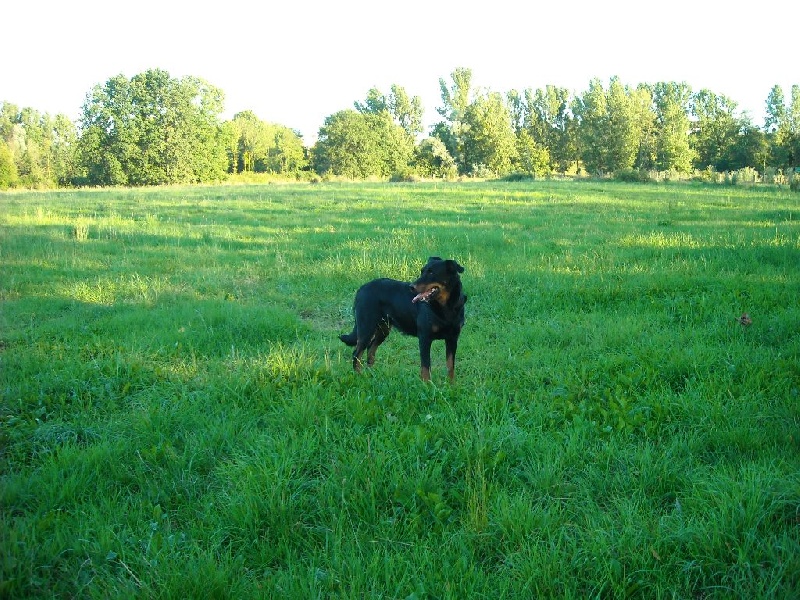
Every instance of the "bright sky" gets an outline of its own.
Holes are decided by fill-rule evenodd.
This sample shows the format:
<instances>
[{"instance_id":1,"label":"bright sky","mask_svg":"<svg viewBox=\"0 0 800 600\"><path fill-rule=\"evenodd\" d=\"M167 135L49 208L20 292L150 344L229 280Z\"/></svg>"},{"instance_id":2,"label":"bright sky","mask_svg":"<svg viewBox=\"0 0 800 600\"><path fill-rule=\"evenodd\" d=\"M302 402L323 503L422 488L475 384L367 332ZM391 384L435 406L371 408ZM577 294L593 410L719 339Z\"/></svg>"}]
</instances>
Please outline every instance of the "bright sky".
<instances>
[{"instance_id":1,"label":"bright sky","mask_svg":"<svg viewBox=\"0 0 800 600\"><path fill-rule=\"evenodd\" d=\"M363 100L372 86L387 94L394 83L422 99L427 126L438 120L436 110L441 104L439 81L460 66L472 69L474 85L498 92L556 85L581 94L595 76L606 85L613 75L632 87L641 82L680 81L730 97L761 126L767 94L775 84L781 85L788 100L792 84L800 84L800 3L795 0L764 0L749 4L720 0L672 0L666 3L637 0L568 0L561 2L418 0L383 2L379 0L242 0L223 2L153 0L119 3L102 0L42 0L33 3L9 2L2 10L0 100L76 119L91 87L121 73L129 78L150 68L162 68L176 78L190 75L202 78L226 92L225 119L242 110L253 110L260 119L299 129L310 144L327 116Z\"/></svg>"}]
</instances>

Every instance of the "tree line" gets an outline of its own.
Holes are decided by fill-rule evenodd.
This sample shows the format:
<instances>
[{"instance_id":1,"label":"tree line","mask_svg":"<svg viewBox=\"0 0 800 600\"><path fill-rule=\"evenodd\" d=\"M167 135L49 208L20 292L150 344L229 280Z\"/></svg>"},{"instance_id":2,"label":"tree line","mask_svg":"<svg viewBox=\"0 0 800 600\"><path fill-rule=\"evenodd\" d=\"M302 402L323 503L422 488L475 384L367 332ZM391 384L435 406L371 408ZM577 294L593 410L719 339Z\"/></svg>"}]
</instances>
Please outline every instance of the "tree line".
<instances>
[{"instance_id":1,"label":"tree line","mask_svg":"<svg viewBox=\"0 0 800 600\"><path fill-rule=\"evenodd\" d=\"M770 181L786 181L800 164L800 85L793 85L788 99L776 84L766 98L766 120L761 128L729 98L706 89L694 92L687 83L667 82L630 86L613 77L607 84L594 78L580 95L556 86L502 93L474 87L471 69L460 68L440 80L441 104L436 110L439 119L424 136L422 102L397 84L387 93L371 88L364 99L325 118L315 143L308 147L297 130L261 120L250 110L223 121L224 92L197 77L172 78L165 70L152 69L128 79L121 74L90 90L78 121L0 102L0 188L69 186L148 185L221 181L233 174L264 173L286 178L425 178L539 176L555 173L583 173L638 178L648 173L705 174L735 172L747 169Z\"/></svg>"}]
</instances>

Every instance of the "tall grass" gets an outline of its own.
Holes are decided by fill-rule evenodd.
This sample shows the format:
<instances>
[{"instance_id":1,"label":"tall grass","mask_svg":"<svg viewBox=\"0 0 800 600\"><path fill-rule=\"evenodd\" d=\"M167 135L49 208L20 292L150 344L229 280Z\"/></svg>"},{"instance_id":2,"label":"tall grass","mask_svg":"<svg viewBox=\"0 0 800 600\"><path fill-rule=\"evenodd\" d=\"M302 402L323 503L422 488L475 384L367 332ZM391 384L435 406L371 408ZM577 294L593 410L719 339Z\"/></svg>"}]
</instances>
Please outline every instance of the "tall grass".
<instances>
[{"instance_id":1,"label":"tall grass","mask_svg":"<svg viewBox=\"0 0 800 600\"><path fill-rule=\"evenodd\" d=\"M780 190L545 181L532 183L267 185L1 194L0 205L0 523L1 597L265 597L473 598L490 597L794 598L800 595L800 227L797 199ZM358 377L337 335L351 327L353 293L362 282L379 275L411 280L430 254L455 258L466 267L467 322L459 348L456 385L446 384L443 347L434 346L434 382L419 382L416 340L394 333L379 351L376 367Z\"/></svg>"}]
</instances>

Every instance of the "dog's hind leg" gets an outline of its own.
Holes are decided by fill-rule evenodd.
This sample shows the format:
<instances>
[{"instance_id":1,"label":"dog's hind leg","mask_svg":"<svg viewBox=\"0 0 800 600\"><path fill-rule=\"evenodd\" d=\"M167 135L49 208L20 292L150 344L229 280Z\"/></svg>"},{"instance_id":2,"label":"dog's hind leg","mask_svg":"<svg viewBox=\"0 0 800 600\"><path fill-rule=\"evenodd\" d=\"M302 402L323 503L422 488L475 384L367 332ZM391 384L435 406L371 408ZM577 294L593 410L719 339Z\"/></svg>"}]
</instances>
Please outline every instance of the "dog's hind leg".
<instances>
[{"instance_id":1,"label":"dog's hind leg","mask_svg":"<svg viewBox=\"0 0 800 600\"><path fill-rule=\"evenodd\" d=\"M358 340L355 346L352 357L353 357L353 370L360 373L362 365L361 356L364 351L367 347L367 342L363 340Z\"/></svg>"},{"instance_id":2,"label":"dog's hind leg","mask_svg":"<svg viewBox=\"0 0 800 600\"><path fill-rule=\"evenodd\" d=\"M353 367L356 372L361 372L362 363L361 357L364 351L368 350L367 359L367 366L373 366L377 347L385 340L389 333L391 327L389 322L385 319L380 321L373 327L369 327L357 326L357 332L373 331L372 335L368 338L362 337L358 337L354 344L355 348L353 354ZM346 343L348 341L343 339Z\"/></svg>"},{"instance_id":3,"label":"dog's hind leg","mask_svg":"<svg viewBox=\"0 0 800 600\"><path fill-rule=\"evenodd\" d=\"M370 341L369 345L367 362L368 366L374 365L376 352L378 347L386 338L389 334L391 329L391 324L386 319L380 321Z\"/></svg>"}]
</instances>

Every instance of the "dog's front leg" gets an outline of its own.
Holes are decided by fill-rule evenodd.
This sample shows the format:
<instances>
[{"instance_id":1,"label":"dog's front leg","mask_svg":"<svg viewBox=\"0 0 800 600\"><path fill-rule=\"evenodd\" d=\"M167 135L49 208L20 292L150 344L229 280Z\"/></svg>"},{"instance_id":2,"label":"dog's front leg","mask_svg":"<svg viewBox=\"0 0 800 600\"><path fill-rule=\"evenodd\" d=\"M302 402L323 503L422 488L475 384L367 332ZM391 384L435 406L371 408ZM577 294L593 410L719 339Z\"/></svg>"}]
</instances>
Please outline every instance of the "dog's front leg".
<instances>
[{"instance_id":1,"label":"dog's front leg","mask_svg":"<svg viewBox=\"0 0 800 600\"><path fill-rule=\"evenodd\" d=\"M431 355L432 338L422 335L419 338L419 344L421 367L421 379L424 381L430 381Z\"/></svg>"}]
</instances>

